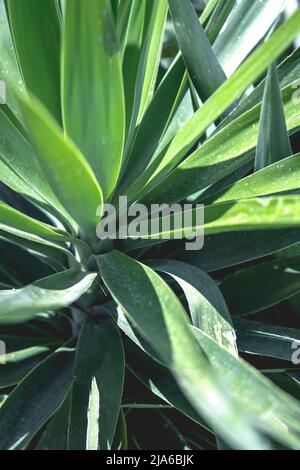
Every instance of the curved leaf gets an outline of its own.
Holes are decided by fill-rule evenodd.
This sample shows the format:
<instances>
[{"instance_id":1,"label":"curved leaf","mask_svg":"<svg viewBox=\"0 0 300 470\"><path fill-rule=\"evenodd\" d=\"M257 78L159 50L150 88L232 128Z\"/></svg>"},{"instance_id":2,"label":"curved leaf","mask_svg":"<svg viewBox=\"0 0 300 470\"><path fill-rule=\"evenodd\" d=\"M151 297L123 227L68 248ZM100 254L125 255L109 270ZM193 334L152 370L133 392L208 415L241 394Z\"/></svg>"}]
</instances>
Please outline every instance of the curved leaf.
<instances>
[{"instance_id":1,"label":"curved leaf","mask_svg":"<svg viewBox=\"0 0 300 470\"><path fill-rule=\"evenodd\" d=\"M11 324L23 322L32 319L38 314L47 311L55 311L61 308L67 307L77 300L89 289L96 277L96 274L89 274L72 270L68 270L61 273L55 274L43 279L23 288L0 292L0 324Z\"/></svg>"},{"instance_id":2,"label":"curved leaf","mask_svg":"<svg viewBox=\"0 0 300 470\"><path fill-rule=\"evenodd\" d=\"M231 395L245 407L249 410L253 418L256 417L256 426L263 432L273 437L275 441L280 442L294 449L299 449L300 444L299 433L299 403L290 396L283 392L264 377L255 369L247 363L231 354L224 348L219 345L202 331L193 327L193 332L199 343L209 357L211 363L214 368L220 375L230 391ZM230 443L226 439L226 443Z\"/></svg>"},{"instance_id":3,"label":"curved leaf","mask_svg":"<svg viewBox=\"0 0 300 470\"><path fill-rule=\"evenodd\" d=\"M0 229L6 231L10 232L10 229L16 229L21 235L23 231L24 232L30 235L35 235L39 237L49 239L55 241L66 241L70 239L69 235L63 232L64 231L59 232L56 228L41 222L30 217L18 211L4 203L0 203Z\"/></svg>"},{"instance_id":4,"label":"curved leaf","mask_svg":"<svg viewBox=\"0 0 300 470\"><path fill-rule=\"evenodd\" d=\"M62 405L51 419L41 437L35 447L35 450L66 450L67 433L69 412L70 403L69 396L67 396Z\"/></svg>"},{"instance_id":5,"label":"curved leaf","mask_svg":"<svg viewBox=\"0 0 300 470\"><path fill-rule=\"evenodd\" d=\"M76 147L64 137L63 133L42 105L33 98L26 99L18 95L18 97L24 118L31 138L36 149L39 163L52 189L61 203L79 225L83 232L88 234L90 238L97 237L94 233L97 222L97 210L103 201L102 191L90 167Z\"/></svg>"},{"instance_id":6,"label":"curved leaf","mask_svg":"<svg viewBox=\"0 0 300 470\"><path fill-rule=\"evenodd\" d=\"M164 272L174 278L180 285L187 299L192 320L192 324L202 330L222 345L227 348L232 352L236 352L235 333L229 312L223 297L215 282L203 271L187 264L170 260L166 261L159 261L151 262L150 266L157 271Z\"/></svg>"},{"instance_id":7,"label":"curved leaf","mask_svg":"<svg viewBox=\"0 0 300 470\"><path fill-rule=\"evenodd\" d=\"M20 179L24 181L24 185L31 189L32 195L29 193L33 199L38 201L41 204L47 204L57 213L63 216L64 220L68 220L68 215L59 202L51 189L47 183L46 179L37 161L36 156L31 146L25 136L17 126L15 122L12 118L12 113L7 114L1 106L0 108L0 133L1 137L0 144L0 157L11 171L16 173ZM15 179L11 174L10 182L15 186ZM18 187L12 187L16 190L19 192ZM26 189L26 193L28 194L28 189ZM1 168L3 171L3 164Z\"/></svg>"},{"instance_id":8,"label":"curved leaf","mask_svg":"<svg viewBox=\"0 0 300 470\"><path fill-rule=\"evenodd\" d=\"M23 78L27 88L47 107L57 121L61 123L60 94L60 44L61 26L56 1L52 0L44 0L42 5L39 0L28 0L26 3L18 0L6 0L9 20L17 56Z\"/></svg>"},{"instance_id":9,"label":"curved leaf","mask_svg":"<svg viewBox=\"0 0 300 470\"><path fill-rule=\"evenodd\" d=\"M267 444L255 433L244 413L240 414L232 404L216 378L212 373L206 358L195 344L187 323L186 315L183 308L177 298L163 280L149 268L116 251L100 256L97 259L104 282L117 302L145 339L153 348L164 363L173 373L180 387L197 411L208 420L210 424L236 446L262 448Z\"/></svg>"}]
</instances>

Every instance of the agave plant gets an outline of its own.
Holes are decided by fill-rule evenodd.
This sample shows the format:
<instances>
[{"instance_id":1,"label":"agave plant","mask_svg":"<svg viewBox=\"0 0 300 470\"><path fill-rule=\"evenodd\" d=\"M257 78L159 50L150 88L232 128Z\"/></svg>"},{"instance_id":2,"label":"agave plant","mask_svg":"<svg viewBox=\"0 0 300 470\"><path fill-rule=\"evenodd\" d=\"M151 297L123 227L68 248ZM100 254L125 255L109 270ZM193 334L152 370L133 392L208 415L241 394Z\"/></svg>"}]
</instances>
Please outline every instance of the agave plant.
<instances>
[{"instance_id":1,"label":"agave plant","mask_svg":"<svg viewBox=\"0 0 300 470\"><path fill-rule=\"evenodd\" d=\"M5 103L0 106L0 347L0 450L44 449L93 450L154 448L197 449L300 449L300 371L298 303L300 288L300 162L295 137L300 127L300 52L294 42L300 32L300 9L286 15L286 0L214 0L197 2L197 11L191 0L6 0L1 5L1 78L6 87ZM135 240L124 237L97 237L97 226L105 217L105 203L117 206L120 196L127 196L129 204L201 204L204 208L204 248L187 252L183 234L171 228L165 241L162 231ZM190 233L199 233L192 216ZM159 228L165 215L158 213Z\"/></svg>"}]
</instances>

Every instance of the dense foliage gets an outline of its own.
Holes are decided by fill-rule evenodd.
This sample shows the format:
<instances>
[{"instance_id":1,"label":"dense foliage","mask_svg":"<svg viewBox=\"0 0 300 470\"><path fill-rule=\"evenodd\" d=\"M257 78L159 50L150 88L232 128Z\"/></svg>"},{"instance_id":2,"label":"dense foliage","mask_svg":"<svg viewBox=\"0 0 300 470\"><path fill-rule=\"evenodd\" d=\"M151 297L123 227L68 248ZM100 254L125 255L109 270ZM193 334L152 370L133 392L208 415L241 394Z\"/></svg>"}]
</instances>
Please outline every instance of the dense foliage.
<instances>
[{"instance_id":1,"label":"dense foliage","mask_svg":"<svg viewBox=\"0 0 300 470\"><path fill-rule=\"evenodd\" d=\"M300 150L297 140L300 124L300 51L296 44L300 28L300 9L284 9L298 1L270 0L122 0L4 0L0 10L0 78L6 85L5 103L0 105L0 344L7 349L0 359L0 449L80 449L257 449L300 448L300 334L299 330L300 260ZM204 249L190 252L170 228L169 239L98 239L96 232L106 202L117 205L119 196L127 196L130 203L204 203Z\"/></svg>"}]
</instances>

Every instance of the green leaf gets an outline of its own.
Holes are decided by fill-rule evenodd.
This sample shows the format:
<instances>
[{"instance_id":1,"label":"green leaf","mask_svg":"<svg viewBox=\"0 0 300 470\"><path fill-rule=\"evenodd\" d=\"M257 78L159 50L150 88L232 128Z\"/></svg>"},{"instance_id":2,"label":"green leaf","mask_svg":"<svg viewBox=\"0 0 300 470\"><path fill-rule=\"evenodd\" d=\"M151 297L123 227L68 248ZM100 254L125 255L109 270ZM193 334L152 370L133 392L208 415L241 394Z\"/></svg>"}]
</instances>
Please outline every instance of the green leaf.
<instances>
[{"instance_id":1,"label":"green leaf","mask_svg":"<svg viewBox=\"0 0 300 470\"><path fill-rule=\"evenodd\" d=\"M300 256L293 258L279 259L241 270L227 277L221 285L221 289L225 298L230 306L233 314L242 315L248 315L279 303L300 292Z\"/></svg>"},{"instance_id":2,"label":"green leaf","mask_svg":"<svg viewBox=\"0 0 300 470\"><path fill-rule=\"evenodd\" d=\"M260 170L276 162L292 155L292 151L287 130L281 92L276 67L274 64L269 68L266 81L261 113L257 148L255 162L255 171Z\"/></svg>"},{"instance_id":3,"label":"green leaf","mask_svg":"<svg viewBox=\"0 0 300 470\"><path fill-rule=\"evenodd\" d=\"M205 237L203 249L196 252L188 252L182 248L171 252L171 257L183 261L201 268L205 271L210 272L236 265L272 254L280 250L294 245L298 243L300 239L300 229L284 229L282 230L260 230L251 232L247 231L223 233Z\"/></svg>"},{"instance_id":4,"label":"green leaf","mask_svg":"<svg viewBox=\"0 0 300 470\"><path fill-rule=\"evenodd\" d=\"M208 21L215 10L219 0L208 0L206 3L204 10L201 13L201 15L200 20L202 24L204 24Z\"/></svg>"},{"instance_id":5,"label":"green leaf","mask_svg":"<svg viewBox=\"0 0 300 470\"><path fill-rule=\"evenodd\" d=\"M8 20L5 8L5 0L0 0L0 42L1 46L0 63L0 79L5 81L12 80L19 83L20 89L23 89L22 79L20 73L15 53ZM8 106L16 112L16 104L13 96L10 92L10 90L6 90L6 101ZM2 109L5 106L1 106Z\"/></svg>"},{"instance_id":6,"label":"green leaf","mask_svg":"<svg viewBox=\"0 0 300 470\"><path fill-rule=\"evenodd\" d=\"M56 228L36 220L18 211L4 203L0 203L0 219L1 217L0 228L1 230L8 231L12 230L12 233L19 234L21 237L23 232L25 238L27 232L29 236L31 235L60 242L66 241L70 239L70 236L62 231L58 231Z\"/></svg>"},{"instance_id":7,"label":"green leaf","mask_svg":"<svg viewBox=\"0 0 300 470\"><path fill-rule=\"evenodd\" d=\"M181 213L172 213L165 215L156 216L143 223L148 224L147 232L143 226L143 231L139 236L138 240L130 240L129 234L127 234L128 240L123 240L122 247L128 251L135 250L153 245L160 244L161 240L186 239L204 236L229 232L249 231L269 229L278 229L300 227L300 196L284 196L282 197L267 197L259 199L248 199L209 205L204 207L204 220L199 220L198 208L185 209L183 208ZM178 226L178 214L180 215L180 226Z\"/></svg>"},{"instance_id":8,"label":"green leaf","mask_svg":"<svg viewBox=\"0 0 300 470\"><path fill-rule=\"evenodd\" d=\"M227 75L231 75L250 53L254 48L263 38L274 23L282 11L286 3L286 0L278 0L275 2L272 0L253 0L250 4L248 0L240 0L236 5L228 19L227 25L224 31L219 36L215 43L214 48L216 54Z\"/></svg>"},{"instance_id":9,"label":"green leaf","mask_svg":"<svg viewBox=\"0 0 300 470\"><path fill-rule=\"evenodd\" d=\"M180 201L201 189L205 189L214 184L252 160L253 160L253 154L252 150L256 147L258 135L261 106L258 104L217 132L198 149L189 156L155 188L146 198L152 200L166 200L174 202ZM300 122L299 110L297 105L292 98L294 91L290 83L283 90L283 98L285 105L285 109L288 129L291 131L299 126Z\"/></svg>"},{"instance_id":10,"label":"green leaf","mask_svg":"<svg viewBox=\"0 0 300 470\"><path fill-rule=\"evenodd\" d=\"M77 350L74 371L75 381L72 392L71 409L68 440L68 450L103 450L111 448L119 414L124 378L124 357L122 345L118 331L111 318L101 318L99 325L88 319L81 331Z\"/></svg>"},{"instance_id":11,"label":"green leaf","mask_svg":"<svg viewBox=\"0 0 300 470\"><path fill-rule=\"evenodd\" d=\"M61 26L56 1L50 0L44 0L42 6L39 0L28 0L26 3L18 0L6 0L7 10L15 48L23 79L26 86L48 109L57 121L61 123L60 94L60 44Z\"/></svg>"},{"instance_id":12,"label":"green leaf","mask_svg":"<svg viewBox=\"0 0 300 470\"><path fill-rule=\"evenodd\" d=\"M58 350L52 355L44 361L29 374L9 396L0 409L0 450L20 450L24 448L48 419L54 414L61 405L69 390L72 384L73 379L72 374L72 367L74 358L74 354L72 349L65 347Z\"/></svg>"},{"instance_id":13,"label":"green leaf","mask_svg":"<svg viewBox=\"0 0 300 470\"><path fill-rule=\"evenodd\" d=\"M32 97L30 99L26 99L18 95L19 100L23 115L27 125L28 131L36 149L39 163L52 189L61 203L79 225L83 232L91 238L94 234L98 218L97 215L97 210L103 201L102 193L94 174L82 155L76 147L68 140L64 136L62 132L48 113L45 108ZM59 154L59 160L56 159Z\"/></svg>"},{"instance_id":14,"label":"green leaf","mask_svg":"<svg viewBox=\"0 0 300 470\"><path fill-rule=\"evenodd\" d=\"M298 48L290 54L277 68L278 77L279 77L280 86L282 89L289 85L292 85L296 78L300 73L300 63L299 59L300 55L300 48ZM223 121L221 126L223 127L237 118L243 114L248 111L262 101L266 82L266 79L264 79L254 89L249 95L243 98L235 110Z\"/></svg>"},{"instance_id":15,"label":"green leaf","mask_svg":"<svg viewBox=\"0 0 300 470\"><path fill-rule=\"evenodd\" d=\"M172 371L181 389L199 413L217 430L236 446L261 448L266 445L250 426L247 417L236 409L212 372L205 356L196 345L188 327L186 315L182 306L174 294L161 278L149 268L131 259L116 250L106 255L99 256L97 259L103 280L117 303L137 328L146 341L151 345L165 365Z\"/></svg>"},{"instance_id":16,"label":"green leaf","mask_svg":"<svg viewBox=\"0 0 300 470\"><path fill-rule=\"evenodd\" d=\"M286 372L270 373L266 375L272 382L298 400L300 400L300 390L299 373L296 369L295 371Z\"/></svg>"},{"instance_id":17,"label":"green leaf","mask_svg":"<svg viewBox=\"0 0 300 470\"><path fill-rule=\"evenodd\" d=\"M126 109L126 135L127 135L132 115L135 97L135 88L138 68L142 50L142 46L146 35L148 18L146 18L146 10L147 0L131 0L132 5L130 18L128 22L128 29L123 60L123 77L127 78L124 82L125 99Z\"/></svg>"},{"instance_id":18,"label":"green leaf","mask_svg":"<svg viewBox=\"0 0 300 470\"><path fill-rule=\"evenodd\" d=\"M0 181L14 191L22 195L22 196L30 198L34 200L42 202L41 198L39 198L38 194L26 183L12 170L10 168L4 161L0 155Z\"/></svg>"},{"instance_id":19,"label":"green leaf","mask_svg":"<svg viewBox=\"0 0 300 470\"><path fill-rule=\"evenodd\" d=\"M130 144L135 135L135 128L139 125L144 114L148 106L152 99L155 88L163 40L164 29L168 8L167 0L162 0L159 2L153 2L148 0L146 10L146 15L149 14L149 22L141 53L139 64L136 77L135 92L135 96L128 139Z\"/></svg>"},{"instance_id":20,"label":"green leaf","mask_svg":"<svg viewBox=\"0 0 300 470\"><path fill-rule=\"evenodd\" d=\"M290 396L283 392L260 374L257 370L242 360L229 353L226 349L222 347L200 330L193 327L193 332L199 343L210 359L212 365L215 370L222 378L223 384L228 387L232 396L241 404L243 408L247 408L255 420L257 429L270 436L276 441L284 444L293 449L298 449L300 444L299 435L299 403ZM230 444L226 438L226 443Z\"/></svg>"},{"instance_id":21,"label":"green leaf","mask_svg":"<svg viewBox=\"0 0 300 470\"><path fill-rule=\"evenodd\" d=\"M253 199L239 200L236 202L225 202L220 204L205 206L205 223L204 228L206 234L245 230L266 229L294 227L299 227L300 207L300 198L297 196L285 197L269 197L258 199Z\"/></svg>"},{"instance_id":22,"label":"green leaf","mask_svg":"<svg viewBox=\"0 0 300 470\"><path fill-rule=\"evenodd\" d=\"M151 183L155 187L159 181L176 166L190 149L197 141L209 126L220 117L223 113L247 88L289 45L300 30L300 9L292 17L288 19L284 25L279 29L274 34L266 43L261 45L240 67L206 102L180 130L173 139L163 159L154 176L159 173L158 180ZM187 160L188 164L191 163L191 156Z\"/></svg>"},{"instance_id":23,"label":"green leaf","mask_svg":"<svg viewBox=\"0 0 300 470\"><path fill-rule=\"evenodd\" d=\"M231 351L236 352L235 336L235 332L232 326L232 321L227 307L223 297L215 282L203 271L198 268L179 262L170 260L162 261L150 262L150 266L157 271L164 272L174 278L180 285L187 299L192 320L192 324L202 330L222 345Z\"/></svg>"},{"instance_id":24,"label":"green leaf","mask_svg":"<svg viewBox=\"0 0 300 470\"><path fill-rule=\"evenodd\" d=\"M300 331L296 329L277 326L250 321L242 318L233 317L234 323L237 333L237 339L239 351L250 354L269 357L292 362L293 345L296 341L300 343Z\"/></svg>"},{"instance_id":25,"label":"green leaf","mask_svg":"<svg viewBox=\"0 0 300 470\"><path fill-rule=\"evenodd\" d=\"M296 190L299 188L300 174L300 154L297 154L290 157L286 158L279 162L274 163L258 172L238 181L232 185L224 188L219 192L207 199L204 199L203 203L217 203L261 196L269 195L292 190Z\"/></svg>"},{"instance_id":26,"label":"green leaf","mask_svg":"<svg viewBox=\"0 0 300 470\"><path fill-rule=\"evenodd\" d=\"M236 0L219 0L210 18L206 28L206 34L209 39L210 43L214 43L223 27L229 15L236 3Z\"/></svg>"},{"instance_id":27,"label":"green leaf","mask_svg":"<svg viewBox=\"0 0 300 470\"><path fill-rule=\"evenodd\" d=\"M6 355L0 355L0 362L9 363L15 363L37 356L46 353L50 351L50 348L47 346L33 346L28 348L21 350L5 354Z\"/></svg>"},{"instance_id":28,"label":"green leaf","mask_svg":"<svg viewBox=\"0 0 300 470\"><path fill-rule=\"evenodd\" d=\"M194 8L190 0L169 0L169 5L179 45L192 82L199 96L204 103L226 80L226 76L218 62L211 45L200 23Z\"/></svg>"},{"instance_id":29,"label":"green leaf","mask_svg":"<svg viewBox=\"0 0 300 470\"><path fill-rule=\"evenodd\" d=\"M14 363L9 363L5 365L1 365L0 385L0 389L4 389L15 385L21 382L41 361L45 359L45 354L41 354L41 355L33 357L23 361Z\"/></svg>"},{"instance_id":30,"label":"green leaf","mask_svg":"<svg viewBox=\"0 0 300 470\"><path fill-rule=\"evenodd\" d=\"M67 436L68 422L70 402L68 395L62 405L51 419L41 437L35 447L35 450L66 450Z\"/></svg>"},{"instance_id":31,"label":"green leaf","mask_svg":"<svg viewBox=\"0 0 300 470\"><path fill-rule=\"evenodd\" d=\"M11 245L19 247L25 250L29 253L48 265L57 269L65 268L69 259L70 266L74 266L79 265L75 258L70 251L69 251L62 245L45 240L24 232L22 233L14 231L16 235L11 234L13 230L11 227L9 232L0 230L0 240L10 243ZM26 236L26 238L22 237Z\"/></svg>"},{"instance_id":32,"label":"green leaf","mask_svg":"<svg viewBox=\"0 0 300 470\"><path fill-rule=\"evenodd\" d=\"M151 357L143 353L132 341L126 344L126 350L127 366L136 377L155 395L200 425L207 427L201 420L196 412L182 392L168 369L157 363L152 360Z\"/></svg>"},{"instance_id":33,"label":"green leaf","mask_svg":"<svg viewBox=\"0 0 300 470\"><path fill-rule=\"evenodd\" d=\"M77 145L91 166L102 188L105 199L109 199L118 178L122 160L125 129L125 117L123 83L119 45L117 40L113 17L108 0L89 0L88 4L83 0L67 0L65 18L62 65L63 87L63 112L64 126L67 134Z\"/></svg>"},{"instance_id":34,"label":"green leaf","mask_svg":"<svg viewBox=\"0 0 300 470\"><path fill-rule=\"evenodd\" d=\"M19 185L22 184L18 179L17 184L12 172L15 172L24 183L20 189L25 190L27 195L31 196L33 200L37 201L42 205L47 205L59 215L63 216L64 220L68 220L68 215L59 202L47 183L45 177L38 164L35 153L26 138L17 126L13 117L12 113L5 112L5 108L0 106L0 133L1 137L0 144L0 157L10 170L10 175L7 175L7 170L2 162L1 167L0 179L2 179L3 171L5 171L4 176L9 177L10 182L9 186L13 185L12 189L17 190Z\"/></svg>"},{"instance_id":35,"label":"green leaf","mask_svg":"<svg viewBox=\"0 0 300 470\"><path fill-rule=\"evenodd\" d=\"M90 287L96 278L96 274L89 274L72 270L68 270L40 280L23 288L0 292L0 324L10 324L23 322L31 319L40 313L47 311L55 311L61 308L67 307L79 299Z\"/></svg>"},{"instance_id":36,"label":"green leaf","mask_svg":"<svg viewBox=\"0 0 300 470\"><path fill-rule=\"evenodd\" d=\"M178 59L172 67L171 67L158 87L151 102L150 103L136 132L136 135L131 148L128 152L127 160L118 190L119 194L123 194L126 189L139 178L143 178L143 170L149 165L155 157L155 153L164 134L168 127L169 122L174 115L180 103L180 99L187 90L187 82L185 72L185 66L182 59Z\"/></svg>"},{"instance_id":37,"label":"green leaf","mask_svg":"<svg viewBox=\"0 0 300 470\"><path fill-rule=\"evenodd\" d=\"M126 48L129 31L131 27L131 21L136 12L135 10L136 8L135 1L129 0L125 0L119 3L118 7L117 18L116 26L117 36L120 42L122 59L123 58L125 49Z\"/></svg>"}]
</instances>

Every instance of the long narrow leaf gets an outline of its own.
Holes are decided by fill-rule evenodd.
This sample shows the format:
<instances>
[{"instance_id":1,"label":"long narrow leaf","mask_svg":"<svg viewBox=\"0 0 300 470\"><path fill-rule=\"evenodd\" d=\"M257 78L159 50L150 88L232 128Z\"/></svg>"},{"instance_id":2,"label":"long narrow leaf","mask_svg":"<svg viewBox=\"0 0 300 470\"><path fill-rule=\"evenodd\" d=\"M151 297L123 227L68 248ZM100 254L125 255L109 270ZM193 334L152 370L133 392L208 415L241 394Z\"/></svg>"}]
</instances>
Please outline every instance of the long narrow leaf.
<instances>
[{"instance_id":1,"label":"long narrow leaf","mask_svg":"<svg viewBox=\"0 0 300 470\"><path fill-rule=\"evenodd\" d=\"M180 48L190 76L191 81L194 85L197 92L202 101L206 101L226 80L226 76L218 62L214 53L211 45L202 27L192 4L189 0L169 0L169 5L173 20Z\"/></svg>"},{"instance_id":2,"label":"long narrow leaf","mask_svg":"<svg viewBox=\"0 0 300 470\"><path fill-rule=\"evenodd\" d=\"M67 0L64 29L64 38L62 63L63 85L63 113L65 130L70 137L77 145L91 166L103 190L105 199L109 198L115 186L121 166L123 149L125 126L125 119L123 87L120 52L110 5L107 0L91 0L87 3L83 0Z\"/></svg>"},{"instance_id":3,"label":"long narrow leaf","mask_svg":"<svg viewBox=\"0 0 300 470\"><path fill-rule=\"evenodd\" d=\"M68 438L68 450L103 450L111 448L118 418L123 387L124 373L124 359L122 345L117 329L111 319L106 318L101 320L99 324L87 320L81 332L77 349L74 371L76 379L72 390L71 409Z\"/></svg>"},{"instance_id":4,"label":"long narrow leaf","mask_svg":"<svg viewBox=\"0 0 300 470\"><path fill-rule=\"evenodd\" d=\"M42 7L39 0L28 0L26 3L18 0L7 0L6 2L11 29L15 47L22 75L27 88L47 107L58 122L61 122L60 95L60 45L61 25L55 0L44 0ZM30 34L27 33L30 28Z\"/></svg>"}]
</instances>

